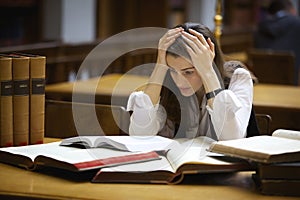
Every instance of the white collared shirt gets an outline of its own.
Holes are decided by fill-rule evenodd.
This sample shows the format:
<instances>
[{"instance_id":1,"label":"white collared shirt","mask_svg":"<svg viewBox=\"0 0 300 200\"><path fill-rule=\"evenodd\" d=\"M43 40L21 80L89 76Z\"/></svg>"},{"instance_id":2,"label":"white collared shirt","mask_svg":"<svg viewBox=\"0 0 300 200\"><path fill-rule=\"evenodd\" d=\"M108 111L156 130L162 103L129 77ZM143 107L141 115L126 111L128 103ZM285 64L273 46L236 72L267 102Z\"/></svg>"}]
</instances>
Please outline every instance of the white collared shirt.
<instances>
[{"instance_id":1,"label":"white collared shirt","mask_svg":"<svg viewBox=\"0 0 300 200\"><path fill-rule=\"evenodd\" d=\"M253 83L249 72L242 68L238 68L233 72L228 89L221 92L215 97L213 104L213 109L207 105L206 107L209 113L214 129L219 140L224 140L242 138L246 136L246 132L250 116L253 100ZM130 95L127 106L127 110L132 110L133 112L130 120L129 135L156 135L162 129L166 122L166 113L160 104L153 105L148 95L141 91L138 92L134 92Z\"/></svg>"}]
</instances>

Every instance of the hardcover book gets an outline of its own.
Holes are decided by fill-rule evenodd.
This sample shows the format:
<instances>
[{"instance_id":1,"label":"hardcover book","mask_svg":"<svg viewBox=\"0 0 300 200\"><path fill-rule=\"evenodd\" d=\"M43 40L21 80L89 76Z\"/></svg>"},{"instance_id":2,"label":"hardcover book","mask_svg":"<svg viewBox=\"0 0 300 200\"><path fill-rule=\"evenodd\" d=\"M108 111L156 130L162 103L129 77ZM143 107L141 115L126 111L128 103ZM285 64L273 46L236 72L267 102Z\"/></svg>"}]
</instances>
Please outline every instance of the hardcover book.
<instances>
[{"instance_id":1,"label":"hardcover book","mask_svg":"<svg viewBox=\"0 0 300 200\"><path fill-rule=\"evenodd\" d=\"M104 167L128 164L129 163L144 162L152 160L160 159L159 155L154 151L150 152L132 152L118 151L105 148L101 148L85 149L62 146L61 147L60 142L51 142L53 143L30 145L24 146L0 148L0 160L1 162L25 168L29 170L34 170L41 167L49 167L61 169L70 171L74 172L78 172L96 169Z\"/></svg>"},{"instance_id":2,"label":"hardcover book","mask_svg":"<svg viewBox=\"0 0 300 200\"><path fill-rule=\"evenodd\" d=\"M176 184L180 183L182 181L186 174L211 173L221 173L241 171L250 170L250 171L254 170L253 166L244 160L227 157L219 154L209 153L207 150L214 140L213 140L204 136L192 139L176 139L168 148L166 155L161 155L161 159L157 160L114 167L103 168L99 170L92 180L93 183L119 182L134 183L153 183Z\"/></svg>"},{"instance_id":3,"label":"hardcover book","mask_svg":"<svg viewBox=\"0 0 300 200\"><path fill-rule=\"evenodd\" d=\"M300 196L300 189L299 191L300 185L300 180L298 179L292 179L294 180L288 179L262 179L258 178L257 174L253 174L253 179L256 185L258 190L263 194L268 195L290 196Z\"/></svg>"},{"instance_id":4,"label":"hardcover book","mask_svg":"<svg viewBox=\"0 0 300 200\"><path fill-rule=\"evenodd\" d=\"M29 89L30 91L29 84L29 58L23 56L11 55L12 60L13 88L13 124L14 146L18 146L27 145L29 142Z\"/></svg>"},{"instance_id":5,"label":"hardcover book","mask_svg":"<svg viewBox=\"0 0 300 200\"><path fill-rule=\"evenodd\" d=\"M13 92L12 71L12 59L7 57L0 57L0 111L0 147L4 147L13 146L13 98L12 96Z\"/></svg>"},{"instance_id":6,"label":"hardcover book","mask_svg":"<svg viewBox=\"0 0 300 200\"><path fill-rule=\"evenodd\" d=\"M42 56L34 55L27 55L30 59L30 112L29 123L30 121L29 128L30 128L29 135L29 144L36 144L43 143L43 141L45 130L45 87L46 61L46 57Z\"/></svg>"},{"instance_id":7,"label":"hardcover book","mask_svg":"<svg viewBox=\"0 0 300 200\"><path fill-rule=\"evenodd\" d=\"M81 172L91 170L99 169L92 180L92 182L120 182L165 183L176 184L182 180L185 174L203 173L230 172L245 170L253 170L249 164L243 160L230 158L217 154L208 153L206 150L213 140L205 137L201 137L193 139L186 139L174 140L158 136L150 137L116 136L110 136L105 138L99 135L98 145L93 147L80 146L75 142L75 146L68 144L64 141L45 144L40 144L24 146L0 148L0 161L6 163L23 167L33 170L43 166L66 170L72 172Z\"/></svg>"},{"instance_id":8,"label":"hardcover book","mask_svg":"<svg viewBox=\"0 0 300 200\"><path fill-rule=\"evenodd\" d=\"M279 129L273 132L272 136L264 135L252 137L233 140L215 142L210 146L209 151L226 155L245 159L261 163L270 163L289 162L293 162L300 161L300 132L298 131Z\"/></svg>"},{"instance_id":9,"label":"hardcover book","mask_svg":"<svg viewBox=\"0 0 300 200\"><path fill-rule=\"evenodd\" d=\"M262 164L262 163L257 166L257 172L258 178L263 179L278 179L295 180L299 180L300 182L300 162L286 162L284 163L266 164Z\"/></svg>"}]
</instances>

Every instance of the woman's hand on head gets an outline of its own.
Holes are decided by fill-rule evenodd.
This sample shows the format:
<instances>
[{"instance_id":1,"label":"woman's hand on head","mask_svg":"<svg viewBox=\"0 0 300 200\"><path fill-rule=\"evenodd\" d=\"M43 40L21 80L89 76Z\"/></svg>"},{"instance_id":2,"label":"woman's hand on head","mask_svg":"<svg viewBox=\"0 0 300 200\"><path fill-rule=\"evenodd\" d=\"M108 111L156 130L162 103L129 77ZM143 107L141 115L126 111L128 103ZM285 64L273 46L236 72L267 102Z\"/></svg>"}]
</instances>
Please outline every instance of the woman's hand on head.
<instances>
[{"instance_id":1,"label":"woman's hand on head","mask_svg":"<svg viewBox=\"0 0 300 200\"><path fill-rule=\"evenodd\" d=\"M187 44L186 48L191 57L191 61L193 66L195 67L199 74L202 80L206 93L213 91L217 89L221 88L221 86L216 73L213 68L213 62L215 55L215 46L209 37L207 41L202 34L197 32L197 31L190 29L189 28L189 33L186 32L182 33L182 37L183 37ZM213 99L215 98L212 98L208 100L208 104L212 109L213 105Z\"/></svg>"},{"instance_id":2,"label":"woman's hand on head","mask_svg":"<svg viewBox=\"0 0 300 200\"><path fill-rule=\"evenodd\" d=\"M188 52L189 52L193 66L196 68L200 76L207 73L207 72L211 72L212 69L213 71L212 65L215 55L215 48L214 44L209 37L207 41L202 34L192 29L189 29L189 33L185 32L182 33L184 39L189 46L186 46Z\"/></svg>"},{"instance_id":3,"label":"woman's hand on head","mask_svg":"<svg viewBox=\"0 0 300 200\"><path fill-rule=\"evenodd\" d=\"M164 35L160 38L158 46L158 52L157 63L159 64L166 65L166 52L168 48L176 39L178 37L182 34L183 30L183 28L179 27L180 28L176 28L168 30Z\"/></svg>"}]
</instances>

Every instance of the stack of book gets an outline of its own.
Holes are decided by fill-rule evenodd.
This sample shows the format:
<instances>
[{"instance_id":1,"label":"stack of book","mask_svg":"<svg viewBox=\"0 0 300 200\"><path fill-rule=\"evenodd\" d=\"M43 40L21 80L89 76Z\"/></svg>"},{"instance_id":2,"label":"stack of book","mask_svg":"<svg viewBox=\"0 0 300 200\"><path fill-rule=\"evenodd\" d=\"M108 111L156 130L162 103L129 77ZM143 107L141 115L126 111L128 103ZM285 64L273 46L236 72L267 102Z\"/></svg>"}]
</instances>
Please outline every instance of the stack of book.
<instances>
[{"instance_id":1,"label":"stack of book","mask_svg":"<svg viewBox=\"0 0 300 200\"><path fill-rule=\"evenodd\" d=\"M264 194L271 195L281 195L296 196L300 196L300 162L284 162L286 163L263 164L259 164L256 172L253 176L253 178L260 191Z\"/></svg>"},{"instance_id":2,"label":"stack of book","mask_svg":"<svg viewBox=\"0 0 300 200\"><path fill-rule=\"evenodd\" d=\"M45 66L46 58L43 56L24 54L0 54L0 82L1 86L0 93L0 147L15 146L21 146L31 144L43 143L44 132L45 84Z\"/></svg>"},{"instance_id":3,"label":"stack of book","mask_svg":"<svg viewBox=\"0 0 300 200\"><path fill-rule=\"evenodd\" d=\"M271 195L296 196L300 196L300 132L296 131L280 129L273 132L272 136L261 136L231 141L221 141L215 146L214 151L250 160L254 162L256 166L256 170L252 177L258 189L262 194Z\"/></svg>"},{"instance_id":4,"label":"stack of book","mask_svg":"<svg viewBox=\"0 0 300 200\"><path fill-rule=\"evenodd\" d=\"M300 196L300 163L299 158L300 160L300 155L295 155L294 154L295 158L288 158L292 156L287 156L285 162L269 163L259 163L255 174L253 174L253 178L255 182L261 193L268 195L279 195L296 196ZM273 133L275 135L279 135L285 133L288 139L296 140L300 142L300 133L295 131L278 131ZM289 146L292 146L291 142ZM295 145L294 148L298 148Z\"/></svg>"}]
</instances>

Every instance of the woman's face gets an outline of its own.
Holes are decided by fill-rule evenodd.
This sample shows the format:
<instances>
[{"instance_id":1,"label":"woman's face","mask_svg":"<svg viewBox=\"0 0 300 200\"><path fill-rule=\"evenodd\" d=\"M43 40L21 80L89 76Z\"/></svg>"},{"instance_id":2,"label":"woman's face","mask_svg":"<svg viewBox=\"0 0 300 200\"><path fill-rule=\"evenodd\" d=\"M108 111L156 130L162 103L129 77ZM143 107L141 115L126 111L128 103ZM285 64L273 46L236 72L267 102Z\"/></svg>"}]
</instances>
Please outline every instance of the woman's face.
<instances>
[{"instance_id":1,"label":"woman's face","mask_svg":"<svg viewBox=\"0 0 300 200\"><path fill-rule=\"evenodd\" d=\"M201 88L203 84L201 79L199 75L194 67L187 59L180 57L176 57L172 55L168 54L166 58L167 64L170 68L170 73L172 78L179 89L182 95L187 97L192 95Z\"/></svg>"}]
</instances>

